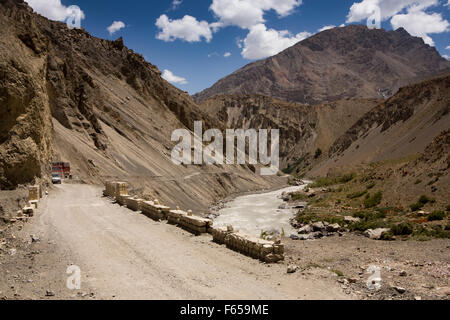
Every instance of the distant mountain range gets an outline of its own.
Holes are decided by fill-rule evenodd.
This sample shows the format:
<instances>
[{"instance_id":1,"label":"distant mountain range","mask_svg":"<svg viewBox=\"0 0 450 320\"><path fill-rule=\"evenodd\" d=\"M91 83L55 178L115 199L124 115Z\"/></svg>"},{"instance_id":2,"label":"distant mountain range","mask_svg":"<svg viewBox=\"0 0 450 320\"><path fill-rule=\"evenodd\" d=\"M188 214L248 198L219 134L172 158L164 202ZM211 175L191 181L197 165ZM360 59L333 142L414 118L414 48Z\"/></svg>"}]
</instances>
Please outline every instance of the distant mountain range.
<instances>
[{"instance_id":1,"label":"distant mountain range","mask_svg":"<svg viewBox=\"0 0 450 320\"><path fill-rule=\"evenodd\" d=\"M450 62L440 56L436 49L424 43L421 38L413 37L402 28L395 31L386 31L382 29L371 29L361 25L353 25L345 27L336 28L319 33L289 48L275 56L248 65L219 81L211 87L193 96L197 103L219 94L260 94L288 101L312 104L349 98L387 98L393 95L400 87L450 67Z\"/></svg>"}]
</instances>

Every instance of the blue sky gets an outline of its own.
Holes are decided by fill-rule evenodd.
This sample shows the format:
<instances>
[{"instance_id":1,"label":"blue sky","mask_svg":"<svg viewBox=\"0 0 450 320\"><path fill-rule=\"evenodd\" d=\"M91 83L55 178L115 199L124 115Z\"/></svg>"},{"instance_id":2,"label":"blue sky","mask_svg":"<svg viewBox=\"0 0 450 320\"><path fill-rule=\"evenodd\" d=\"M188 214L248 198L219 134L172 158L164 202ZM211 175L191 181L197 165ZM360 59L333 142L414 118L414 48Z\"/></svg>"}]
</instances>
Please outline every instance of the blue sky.
<instances>
[{"instance_id":1,"label":"blue sky","mask_svg":"<svg viewBox=\"0 0 450 320\"><path fill-rule=\"evenodd\" d=\"M38 12L54 20L66 20L67 6L76 5L82 10L81 26L95 36L108 39L115 39L121 36L128 47L141 54L150 62L158 66L165 74L166 78L179 88L192 94L209 87L221 78L233 72L252 61L275 54L303 39L316 33L325 26L339 26L343 24L358 23L366 24L367 18L375 12L380 12L381 27L389 30L401 26L412 34L422 37L426 42L435 46L443 56L450 56L450 0L258 0L169 0L153 1L131 0L126 1L104 0L28 0L27 2ZM381 11L373 10L374 6Z\"/></svg>"}]
</instances>

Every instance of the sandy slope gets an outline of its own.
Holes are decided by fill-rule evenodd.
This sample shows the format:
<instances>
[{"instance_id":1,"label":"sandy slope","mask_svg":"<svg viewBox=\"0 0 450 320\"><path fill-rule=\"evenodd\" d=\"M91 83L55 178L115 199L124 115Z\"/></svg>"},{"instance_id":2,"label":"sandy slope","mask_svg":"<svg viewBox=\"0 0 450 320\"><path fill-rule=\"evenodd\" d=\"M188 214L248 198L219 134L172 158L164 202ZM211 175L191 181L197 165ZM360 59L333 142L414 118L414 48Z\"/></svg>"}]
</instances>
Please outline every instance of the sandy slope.
<instances>
[{"instance_id":1,"label":"sandy slope","mask_svg":"<svg viewBox=\"0 0 450 320\"><path fill-rule=\"evenodd\" d=\"M329 272L310 275L308 279L299 274L286 275L286 265L282 264L269 266L230 251L224 247L214 244L209 236L194 237L176 227L154 222L144 216L120 207L101 197L101 188L84 185L62 185L43 202L43 207L31 223L27 224L21 234L26 239L31 233L40 237L41 254L39 259L40 263L34 263L35 275L35 285L22 285L19 290L22 297L32 296L44 292L44 288L40 291L35 288L44 285L56 293L55 298L78 298L77 291L68 291L65 287L66 278L65 269L69 264L79 265L82 272L82 292L92 292L96 298L111 299L270 299L343 299L351 297L344 294Z\"/></svg>"}]
</instances>

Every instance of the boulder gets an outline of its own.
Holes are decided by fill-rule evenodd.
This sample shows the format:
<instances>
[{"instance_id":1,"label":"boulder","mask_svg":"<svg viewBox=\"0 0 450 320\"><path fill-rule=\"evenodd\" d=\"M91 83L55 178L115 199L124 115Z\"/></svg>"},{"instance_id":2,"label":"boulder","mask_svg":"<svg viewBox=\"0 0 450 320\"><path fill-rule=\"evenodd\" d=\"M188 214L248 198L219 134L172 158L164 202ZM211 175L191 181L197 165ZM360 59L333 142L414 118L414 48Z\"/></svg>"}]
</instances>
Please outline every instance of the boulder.
<instances>
[{"instance_id":1,"label":"boulder","mask_svg":"<svg viewBox=\"0 0 450 320\"><path fill-rule=\"evenodd\" d=\"M335 223L337 224L332 224L327 226L327 231L330 232L338 232L340 229L341 228L339 224Z\"/></svg>"},{"instance_id":2,"label":"boulder","mask_svg":"<svg viewBox=\"0 0 450 320\"><path fill-rule=\"evenodd\" d=\"M360 218L348 216L345 216L344 219L345 222L348 223L360 222Z\"/></svg>"},{"instance_id":3,"label":"boulder","mask_svg":"<svg viewBox=\"0 0 450 320\"><path fill-rule=\"evenodd\" d=\"M390 231L390 229L386 228L379 228L377 229L370 229L365 232L364 235L369 238L375 240L379 240L383 234Z\"/></svg>"},{"instance_id":4,"label":"boulder","mask_svg":"<svg viewBox=\"0 0 450 320\"><path fill-rule=\"evenodd\" d=\"M288 274L292 274L296 272L297 272L298 268L298 266L294 265L290 265L289 267L288 265L287 272Z\"/></svg>"},{"instance_id":5,"label":"boulder","mask_svg":"<svg viewBox=\"0 0 450 320\"><path fill-rule=\"evenodd\" d=\"M324 223L322 222L319 222L312 224L312 227L314 231L318 231L317 232L326 230L326 227Z\"/></svg>"},{"instance_id":6,"label":"boulder","mask_svg":"<svg viewBox=\"0 0 450 320\"><path fill-rule=\"evenodd\" d=\"M310 225L306 225L304 226L298 230L298 234L308 234L313 232L314 230L314 228Z\"/></svg>"},{"instance_id":7,"label":"boulder","mask_svg":"<svg viewBox=\"0 0 450 320\"><path fill-rule=\"evenodd\" d=\"M300 237L294 234L291 234L290 237L290 239L295 241L300 240Z\"/></svg>"}]
</instances>

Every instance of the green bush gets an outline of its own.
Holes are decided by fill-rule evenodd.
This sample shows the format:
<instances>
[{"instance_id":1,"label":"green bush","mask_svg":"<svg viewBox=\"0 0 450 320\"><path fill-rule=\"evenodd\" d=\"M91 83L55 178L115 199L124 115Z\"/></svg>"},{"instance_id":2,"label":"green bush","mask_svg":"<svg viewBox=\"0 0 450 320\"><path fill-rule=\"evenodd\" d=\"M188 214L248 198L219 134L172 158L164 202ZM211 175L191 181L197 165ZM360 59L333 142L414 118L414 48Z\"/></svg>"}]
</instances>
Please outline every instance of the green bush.
<instances>
[{"instance_id":1,"label":"green bush","mask_svg":"<svg viewBox=\"0 0 450 320\"><path fill-rule=\"evenodd\" d=\"M323 154L322 150L319 148L318 148L315 153L315 154L314 158L317 159Z\"/></svg>"},{"instance_id":2,"label":"green bush","mask_svg":"<svg viewBox=\"0 0 450 320\"><path fill-rule=\"evenodd\" d=\"M443 211L435 211L428 216L428 221L443 221L446 216L445 212Z\"/></svg>"},{"instance_id":3,"label":"green bush","mask_svg":"<svg viewBox=\"0 0 450 320\"><path fill-rule=\"evenodd\" d=\"M414 228L411 223L403 223L393 226L391 230L394 235L409 235L413 234L414 230Z\"/></svg>"},{"instance_id":4,"label":"green bush","mask_svg":"<svg viewBox=\"0 0 450 320\"><path fill-rule=\"evenodd\" d=\"M294 201L306 201L308 199L308 195L307 195L303 193L291 193L290 196L291 194L291 199Z\"/></svg>"},{"instance_id":5,"label":"green bush","mask_svg":"<svg viewBox=\"0 0 450 320\"><path fill-rule=\"evenodd\" d=\"M364 204L366 208L372 208L377 206L381 203L383 196L382 192L378 192L373 195L368 194L365 199Z\"/></svg>"},{"instance_id":6,"label":"green bush","mask_svg":"<svg viewBox=\"0 0 450 320\"><path fill-rule=\"evenodd\" d=\"M356 199L361 197L367 193L367 191L360 191L362 192L358 192L351 194L347 195L347 198L350 199Z\"/></svg>"},{"instance_id":7,"label":"green bush","mask_svg":"<svg viewBox=\"0 0 450 320\"><path fill-rule=\"evenodd\" d=\"M344 184L349 182L353 180L356 176L356 174L352 173L351 174L347 174L339 177L329 178L331 177L323 177L317 178L315 182L309 185L308 187L312 188L316 188L327 187L339 184Z\"/></svg>"},{"instance_id":8,"label":"green bush","mask_svg":"<svg viewBox=\"0 0 450 320\"><path fill-rule=\"evenodd\" d=\"M418 203L423 205L424 206L429 203L434 203L437 201L434 199L430 198L425 195L422 195L419 199Z\"/></svg>"},{"instance_id":9,"label":"green bush","mask_svg":"<svg viewBox=\"0 0 450 320\"><path fill-rule=\"evenodd\" d=\"M447 212L450 212L450 205L448 205L446 209Z\"/></svg>"},{"instance_id":10,"label":"green bush","mask_svg":"<svg viewBox=\"0 0 450 320\"><path fill-rule=\"evenodd\" d=\"M367 190L369 190L373 189L376 185L376 184L377 183L373 182L371 183L367 186Z\"/></svg>"},{"instance_id":11,"label":"green bush","mask_svg":"<svg viewBox=\"0 0 450 320\"><path fill-rule=\"evenodd\" d=\"M380 236L380 240L386 241L390 241L394 240L394 235L392 231L390 231L382 233L381 238Z\"/></svg>"},{"instance_id":12,"label":"green bush","mask_svg":"<svg viewBox=\"0 0 450 320\"><path fill-rule=\"evenodd\" d=\"M417 238L436 238L449 239L450 237L450 230L446 228L444 228L440 226L435 226L431 229L428 229L423 226L419 226L414 233L414 237Z\"/></svg>"},{"instance_id":13,"label":"green bush","mask_svg":"<svg viewBox=\"0 0 450 320\"><path fill-rule=\"evenodd\" d=\"M418 210L422 209L423 205L420 204L420 203L417 203L410 205L410 207L413 212L420 211Z\"/></svg>"},{"instance_id":14,"label":"green bush","mask_svg":"<svg viewBox=\"0 0 450 320\"><path fill-rule=\"evenodd\" d=\"M417 185L423 182L422 181L422 180L419 179L415 181L415 185Z\"/></svg>"},{"instance_id":15,"label":"green bush","mask_svg":"<svg viewBox=\"0 0 450 320\"><path fill-rule=\"evenodd\" d=\"M363 220L363 221L352 223L349 227L350 231L359 231L363 232L370 229L387 228L389 227L384 221L380 220Z\"/></svg>"}]
</instances>

